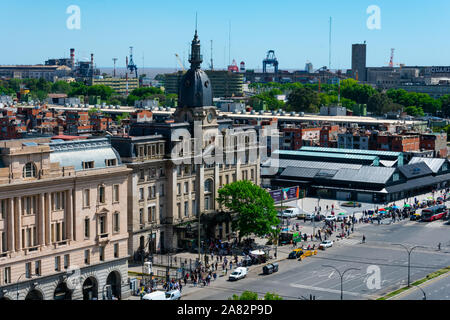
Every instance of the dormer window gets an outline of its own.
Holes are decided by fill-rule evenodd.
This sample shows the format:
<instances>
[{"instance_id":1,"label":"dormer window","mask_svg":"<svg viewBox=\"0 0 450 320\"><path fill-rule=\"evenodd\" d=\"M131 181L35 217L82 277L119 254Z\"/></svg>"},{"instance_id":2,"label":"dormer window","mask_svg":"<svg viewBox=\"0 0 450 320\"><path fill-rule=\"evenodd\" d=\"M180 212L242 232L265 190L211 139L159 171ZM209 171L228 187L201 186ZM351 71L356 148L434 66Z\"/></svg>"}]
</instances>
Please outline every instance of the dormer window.
<instances>
[{"instance_id":1,"label":"dormer window","mask_svg":"<svg viewBox=\"0 0 450 320\"><path fill-rule=\"evenodd\" d=\"M106 164L107 167L116 166L117 164L117 163L116 159L107 159L105 160Z\"/></svg>"},{"instance_id":2,"label":"dormer window","mask_svg":"<svg viewBox=\"0 0 450 320\"><path fill-rule=\"evenodd\" d=\"M29 162L24 166L23 171L23 177L26 178L35 178L37 172L35 164L33 162Z\"/></svg>"},{"instance_id":3,"label":"dormer window","mask_svg":"<svg viewBox=\"0 0 450 320\"><path fill-rule=\"evenodd\" d=\"M83 161L82 164L83 169L90 169L94 168L94 161Z\"/></svg>"}]
</instances>

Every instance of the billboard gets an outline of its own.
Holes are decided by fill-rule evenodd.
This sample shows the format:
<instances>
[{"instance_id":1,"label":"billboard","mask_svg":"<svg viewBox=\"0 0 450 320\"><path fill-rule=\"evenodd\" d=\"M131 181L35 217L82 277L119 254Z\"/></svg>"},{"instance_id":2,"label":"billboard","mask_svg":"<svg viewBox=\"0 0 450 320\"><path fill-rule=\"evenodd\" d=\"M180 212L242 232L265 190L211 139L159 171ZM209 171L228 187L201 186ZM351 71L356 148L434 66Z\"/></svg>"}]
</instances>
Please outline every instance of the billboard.
<instances>
[{"instance_id":1,"label":"billboard","mask_svg":"<svg viewBox=\"0 0 450 320\"><path fill-rule=\"evenodd\" d=\"M297 185L296 187L286 188L278 190L270 191L269 192L269 193L274 200L274 202L289 201L289 200L298 199L300 193L300 189Z\"/></svg>"}]
</instances>

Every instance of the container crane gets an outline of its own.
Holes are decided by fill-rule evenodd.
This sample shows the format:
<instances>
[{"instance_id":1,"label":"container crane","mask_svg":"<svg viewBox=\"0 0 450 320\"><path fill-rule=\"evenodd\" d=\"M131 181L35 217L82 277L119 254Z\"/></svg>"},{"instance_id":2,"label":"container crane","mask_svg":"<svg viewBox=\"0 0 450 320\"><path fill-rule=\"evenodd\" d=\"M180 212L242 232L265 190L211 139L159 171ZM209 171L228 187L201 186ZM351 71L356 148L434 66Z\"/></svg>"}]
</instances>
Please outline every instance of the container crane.
<instances>
[{"instance_id":1,"label":"container crane","mask_svg":"<svg viewBox=\"0 0 450 320\"><path fill-rule=\"evenodd\" d=\"M138 69L136 65L133 60L133 47L130 47L130 56L129 63L127 65L127 69L129 69L131 75L134 71L135 73L136 78L138 78L138 73L137 71Z\"/></svg>"},{"instance_id":2,"label":"container crane","mask_svg":"<svg viewBox=\"0 0 450 320\"><path fill-rule=\"evenodd\" d=\"M183 72L185 71L185 69L181 60L178 54L176 52L175 55L177 59L177 61Z\"/></svg>"}]
</instances>

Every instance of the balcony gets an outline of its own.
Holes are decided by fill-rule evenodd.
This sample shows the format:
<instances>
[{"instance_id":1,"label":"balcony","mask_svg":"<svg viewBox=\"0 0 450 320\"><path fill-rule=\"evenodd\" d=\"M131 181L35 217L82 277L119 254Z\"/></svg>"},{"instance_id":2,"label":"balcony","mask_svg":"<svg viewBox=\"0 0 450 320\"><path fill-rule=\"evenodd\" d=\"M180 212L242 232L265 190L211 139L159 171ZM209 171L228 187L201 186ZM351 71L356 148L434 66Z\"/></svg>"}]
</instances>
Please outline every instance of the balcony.
<instances>
[{"instance_id":1,"label":"balcony","mask_svg":"<svg viewBox=\"0 0 450 320\"><path fill-rule=\"evenodd\" d=\"M104 234L99 234L96 239L98 245L103 245L107 244L110 240L109 233L102 233Z\"/></svg>"}]
</instances>

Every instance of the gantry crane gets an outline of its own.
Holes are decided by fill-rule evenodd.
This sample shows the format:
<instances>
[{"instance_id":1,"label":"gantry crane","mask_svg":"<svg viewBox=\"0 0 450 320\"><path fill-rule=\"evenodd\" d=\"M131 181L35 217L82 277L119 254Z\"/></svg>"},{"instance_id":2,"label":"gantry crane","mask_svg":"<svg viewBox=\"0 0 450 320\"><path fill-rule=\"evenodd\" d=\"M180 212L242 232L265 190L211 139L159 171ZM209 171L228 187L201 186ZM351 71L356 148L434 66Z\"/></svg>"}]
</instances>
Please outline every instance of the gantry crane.
<instances>
[{"instance_id":1,"label":"gantry crane","mask_svg":"<svg viewBox=\"0 0 450 320\"><path fill-rule=\"evenodd\" d=\"M129 63L127 65L127 69L129 69L131 75L134 71L135 73L136 78L138 78L138 73L137 71L138 69L136 65L133 60L133 47L130 47L130 56Z\"/></svg>"},{"instance_id":2,"label":"gantry crane","mask_svg":"<svg viewBox=\"0 0 450 320\"><path fill-rule=\"evenodd\" d=\"M177 61L183 72L185 71L185 69L181 60L178 54L176 52L175 55L177 59Z\"/></svg>"}]
</instances>

